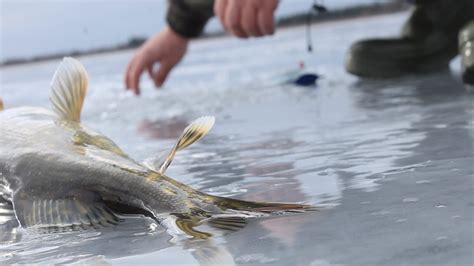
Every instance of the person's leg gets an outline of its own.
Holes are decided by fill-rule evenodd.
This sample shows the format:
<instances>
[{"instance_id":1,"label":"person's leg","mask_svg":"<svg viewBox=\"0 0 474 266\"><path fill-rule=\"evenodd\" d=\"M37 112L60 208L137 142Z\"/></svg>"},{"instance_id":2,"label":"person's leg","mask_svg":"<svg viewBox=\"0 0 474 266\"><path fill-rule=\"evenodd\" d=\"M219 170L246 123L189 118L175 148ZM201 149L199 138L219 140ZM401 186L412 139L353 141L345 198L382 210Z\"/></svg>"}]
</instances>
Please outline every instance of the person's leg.
<instances>
[{"instance_id":1,"label":"person's leg","mask_svg":"<svg viewBox=\"0 0 474 266\"><path fill-rule=\"evenodd\" d=\"M415 0L413 10L410 17L403 27L401 37L389 39L374 39L364 40L354 43L348 51L346 66L347 71L358 76L373 78L384 78L397 77L409 74L426 73L446 69L451 59L458 54L458 32L468 21L474 19L474 0Z\"/></svg>"}]
</instances>

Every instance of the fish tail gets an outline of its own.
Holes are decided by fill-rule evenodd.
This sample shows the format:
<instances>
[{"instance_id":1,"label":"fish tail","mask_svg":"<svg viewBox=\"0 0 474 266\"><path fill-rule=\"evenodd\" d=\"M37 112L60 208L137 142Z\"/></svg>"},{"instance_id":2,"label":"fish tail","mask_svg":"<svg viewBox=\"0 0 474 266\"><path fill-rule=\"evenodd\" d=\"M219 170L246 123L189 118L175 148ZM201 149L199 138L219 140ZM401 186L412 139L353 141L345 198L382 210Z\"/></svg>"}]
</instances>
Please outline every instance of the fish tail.
<instances>
[{"instance_id":1,"label":"fish tail","mask_svg":"<svg viewBox=\"0 0 474 266\"><path fill-rule=\"evenodd\" d=\"M208 213L204 211L185 214L175 213L171 216L165 219L165 226L173 228L197 239L205 239L213 235L216 230L222 233L235 232L245 227L248 223L247 218L264 217L279 215L285 215L319 210L315 207L310 205L290 203L274 203L246 201L209 195L209 194L200 193L196 191L195 196L198 196L203 203L216 205L223 211L220 213ZM208 231L203 231L198 227L205 224L211 228L202 228Z\"/></svg>"},{"instance_id":2,"label":"fish tail","mask_svg":"<svg viewBox=\"0 0 474 266\"><path fill-rule=\"evenodd\" d=\"M1 95L0 97L0 111L4 110L4 106L3 101Z\"/></svg>"},{"instance_id":3,"label":"fish tail","mask_svg":"<svg viewBox=\"0 0 474 266\"><path fill-rule=\"evenodd\" d=\"M235 210L241 212L250 216L263 216L280 215L296 213L300 213L310 211L316 211L319 209L312 205L293 203L262 202L247 201L229 198L220 197L216 196L211 196L215 204L224 209L229 210Z\"/></svg>"}]
</instances>

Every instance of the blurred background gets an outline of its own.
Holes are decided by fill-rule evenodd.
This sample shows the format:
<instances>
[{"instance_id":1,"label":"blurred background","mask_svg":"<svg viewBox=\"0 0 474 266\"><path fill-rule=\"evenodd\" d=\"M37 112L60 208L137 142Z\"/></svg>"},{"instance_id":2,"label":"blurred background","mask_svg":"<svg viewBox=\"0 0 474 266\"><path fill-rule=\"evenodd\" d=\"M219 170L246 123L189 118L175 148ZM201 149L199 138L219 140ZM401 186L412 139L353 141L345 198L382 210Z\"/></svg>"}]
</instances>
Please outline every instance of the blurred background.
<instances>
[{"instance_id":1,"label":"blurred background","mask_svg":"<svg viewBox=\"0 0 474 266\"><path fill-rule=\"evenodd\" d=\"M105 0L99 1L46 1L4 0L0 2L1 18L0 22L1 36L0 62L18 61L51 55L76 53L100 49L109 50L118 47L134 46L158 31L165 25L165 16L167 5L165 0L157 1L139 0L130 5L130 1ZM313 2L309 0L282 0L276 13L277 20L282 20L300 15L306 15ZM370 6L376 4L384 4L404 1L378 0L361 0L356 2L347 0L336 0L323 2L331 11L357 6ZM223 32L221 25L214 17L208 24L205 31L206 34L215 34ZM299 21L304 24L304 19Z\"/></svg>"}]
</instances>

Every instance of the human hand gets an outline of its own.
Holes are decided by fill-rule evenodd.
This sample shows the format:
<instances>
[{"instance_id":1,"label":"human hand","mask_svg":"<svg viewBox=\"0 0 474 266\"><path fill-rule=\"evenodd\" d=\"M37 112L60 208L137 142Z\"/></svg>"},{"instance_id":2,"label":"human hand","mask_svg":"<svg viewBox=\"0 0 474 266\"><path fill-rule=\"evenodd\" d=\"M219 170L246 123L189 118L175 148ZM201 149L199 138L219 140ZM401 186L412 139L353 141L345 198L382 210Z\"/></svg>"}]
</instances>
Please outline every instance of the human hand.
<instances>
[{"instance_id":1,"label":"human hand","mask_svg":"<svg viewBox=\"0 0 474 266\"><path fill-rule=\"evenodd\" d=\"M278 4L278 0L215 0L214 8L214 12L221 22L226 31L230 32L234 35L241 38L246 38L251 36L256 37L273 34L275 29L274 16L274 12Z\"/></svg>"},{"instance_id":2,"label":"human hand","mask_svg":"<svg viewBox=\"0 0 474 266\"><path fill-rule=\"evenodd\" d=\"M155 86L159 87L163 84L172 68L182 59L186 52L189 40L181 36L168 27L166 27L160 32L145 42L138 50L128 64L125 75L125 85L127 90L132 90L137 96L140 92L139 83L141 75L146 69L154 82ZM153 67L156 62L159 62L159 67L156 71Z\"/></svg>"}]
</instances>

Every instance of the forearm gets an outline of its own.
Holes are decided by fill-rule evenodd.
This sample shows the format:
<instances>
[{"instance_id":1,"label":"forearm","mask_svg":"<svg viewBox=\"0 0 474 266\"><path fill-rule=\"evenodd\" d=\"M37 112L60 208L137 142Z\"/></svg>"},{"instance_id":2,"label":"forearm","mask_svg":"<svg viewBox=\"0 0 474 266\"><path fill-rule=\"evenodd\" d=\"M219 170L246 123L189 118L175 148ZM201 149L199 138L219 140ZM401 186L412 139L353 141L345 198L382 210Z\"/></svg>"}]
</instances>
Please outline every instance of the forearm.
<instances>
[{"instance_id":1,"label":"forearm","mask_svg":"<svg viewBox=\"0 0 474 266\"><path fill-rule=\"evenodd\" d=\"M191 38L199 36L202 32L206 23L213 15L213 10L214 0L169 0L169 7L167 13L167 23L172 30L184 37Z\"/></svg>"}]
</instances>

